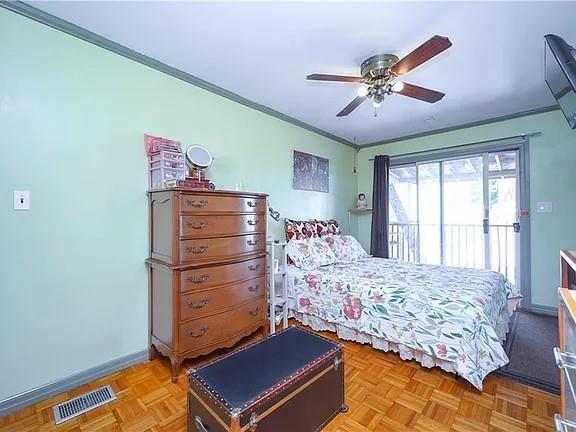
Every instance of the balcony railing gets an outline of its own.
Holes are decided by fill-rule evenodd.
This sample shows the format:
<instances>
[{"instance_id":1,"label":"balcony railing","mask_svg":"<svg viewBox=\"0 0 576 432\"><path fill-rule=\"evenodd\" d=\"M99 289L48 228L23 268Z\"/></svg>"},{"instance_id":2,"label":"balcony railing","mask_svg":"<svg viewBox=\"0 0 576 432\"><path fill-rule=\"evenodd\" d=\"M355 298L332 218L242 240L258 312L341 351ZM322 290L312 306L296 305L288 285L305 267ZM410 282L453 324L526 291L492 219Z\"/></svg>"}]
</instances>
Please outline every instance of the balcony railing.
<instances>
[{"instance_id":1,"label":"balcony railing","mask_svg":"<svg viewBox=\"0 0 576 432\"><path fill-rule=\"evenodd\" d=\"M439 224L389 223L389 250L391 258L396 258L401 260L459 267L485 268L485 236L483 232L483 226L478 224L444 224L444 258L442 263L441 254L441 232ZM490 245L489 250L490 264L489 268L501 273L514 283L515 271L515 257L516 240L513 225L489 225Z\"/></svg>"}]
</instances>

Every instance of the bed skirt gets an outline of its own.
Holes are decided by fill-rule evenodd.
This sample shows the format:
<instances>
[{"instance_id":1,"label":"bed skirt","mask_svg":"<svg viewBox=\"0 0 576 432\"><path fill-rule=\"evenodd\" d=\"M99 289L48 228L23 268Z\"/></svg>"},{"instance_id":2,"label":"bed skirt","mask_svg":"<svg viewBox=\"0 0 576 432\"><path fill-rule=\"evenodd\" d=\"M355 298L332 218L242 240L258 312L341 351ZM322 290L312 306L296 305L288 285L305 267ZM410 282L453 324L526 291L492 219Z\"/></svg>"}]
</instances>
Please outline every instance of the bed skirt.
<instances>
[{"instance_id":1,"label":"bed skirt","mask_svg":"<svg viewBox=\"0 0 576 432\"><path fill-rule=\"evenodd\" d=\"M455 363L429 355L419 350L411 348L403 344L391 342L381 338L362 332L350 328L343 325L330 322L313 315L299 313L291 309L291 314L295 319L303 324L308 326L317 331L330 331L336 333L339 339L357 342L363 344L370 344L373 348L387 352L391 351L399 354L401 360L415 360L423 366L427 368L438 367L447 372L459 374ZM508 307L502 311L501 315L496 325L495 331L499 338L504 341L509 330L510 317L519 305L521 298L508 300Z\"/></svg>"}]
</instances>

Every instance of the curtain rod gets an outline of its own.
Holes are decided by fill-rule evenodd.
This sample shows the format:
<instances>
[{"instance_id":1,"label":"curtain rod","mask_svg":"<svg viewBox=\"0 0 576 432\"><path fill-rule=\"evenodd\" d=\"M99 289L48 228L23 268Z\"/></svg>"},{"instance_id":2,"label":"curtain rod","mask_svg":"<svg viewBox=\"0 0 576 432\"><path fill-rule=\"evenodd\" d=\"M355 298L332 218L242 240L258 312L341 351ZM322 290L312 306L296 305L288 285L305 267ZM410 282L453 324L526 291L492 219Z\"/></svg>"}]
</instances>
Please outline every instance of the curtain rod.
<instances>
[{"instance_id":1,"label":"curtain rod","mask_svg":"<svg viewBox=\"0 0 576 432\"><path fill-rule=\"evenodd\" d=\"M542 135L542 132L539 131L535 132L501 138L483 141L475 142L464 144L460 144L452 146L445 147L418 151L395 155L391 156L391 158L397 158L422 154L432 153L434 152L454 149L466 147L481 144L486 144L494 142L503 141L518 138L523 138L521 139L536 137ZM374 161L374 157L367 160Z\"/></svg>"}]
</instances>

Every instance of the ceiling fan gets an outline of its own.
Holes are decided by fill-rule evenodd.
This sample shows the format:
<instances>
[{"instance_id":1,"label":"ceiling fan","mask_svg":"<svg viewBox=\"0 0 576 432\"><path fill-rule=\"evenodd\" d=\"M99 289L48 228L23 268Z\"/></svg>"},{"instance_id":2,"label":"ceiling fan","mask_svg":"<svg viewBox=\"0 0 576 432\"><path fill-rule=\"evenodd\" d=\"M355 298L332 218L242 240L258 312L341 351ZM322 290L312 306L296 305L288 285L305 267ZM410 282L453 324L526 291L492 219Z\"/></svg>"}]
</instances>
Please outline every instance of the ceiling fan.
<instances>
[{"instance_id":1,"label":"ceiling fan","mask_svg":"<svg viewBox=\"0 0 576 432\"><path fill-rule=\"evenodd\" d=\"M323 74L313 74L306 76L307 80L359 83L363 84L358 90L358 96L336 115L339 117L347 116L368 98L372 99L376 114L376 108L380 107L385 96L395 93L427 102L434 103L442 99L445 94L437 91L402 82L396 79L409 72L452 46L448 37L434 36L402 59L392 54L383 54L370 57L361 63L361 76L347 76Z\"/></svg>"}]
</instances>

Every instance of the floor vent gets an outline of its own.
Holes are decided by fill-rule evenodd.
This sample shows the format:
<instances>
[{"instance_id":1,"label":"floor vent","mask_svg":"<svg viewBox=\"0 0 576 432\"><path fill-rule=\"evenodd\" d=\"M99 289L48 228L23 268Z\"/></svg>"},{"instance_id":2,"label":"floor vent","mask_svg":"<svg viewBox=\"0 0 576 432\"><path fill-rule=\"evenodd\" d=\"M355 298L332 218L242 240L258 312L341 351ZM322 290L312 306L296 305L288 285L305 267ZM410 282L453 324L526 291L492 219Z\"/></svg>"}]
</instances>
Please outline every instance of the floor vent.
<instances>
[{"instance_id":1,"label":"floor vent","mask_svg":"<svg viewBox=\"0 0 576 432\"><path fill-rule=\"evenodd\" d=\"M77 397L53 407L54 418L57 425L82 414L90 410L105 404L117 398L110 385L106 386Z\"/></svg>"}]
</instances>

